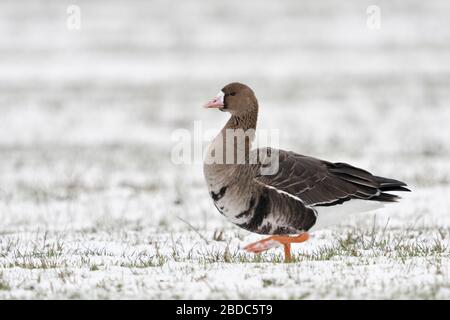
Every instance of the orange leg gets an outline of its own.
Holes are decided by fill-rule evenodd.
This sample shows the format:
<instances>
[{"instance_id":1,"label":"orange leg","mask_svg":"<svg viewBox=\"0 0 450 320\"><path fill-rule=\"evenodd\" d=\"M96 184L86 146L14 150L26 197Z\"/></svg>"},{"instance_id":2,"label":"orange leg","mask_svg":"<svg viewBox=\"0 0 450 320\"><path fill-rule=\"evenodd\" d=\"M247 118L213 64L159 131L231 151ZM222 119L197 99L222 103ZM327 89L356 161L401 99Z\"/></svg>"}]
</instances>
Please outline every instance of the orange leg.
<instances>
[{"instance_id":1,"label":"orange leg","mask_svg":"<svg viewBox=\"0 0 450 320\"><path fill-rule=\"evenodd\" d=\"M285 262L291 262L291 243L299 243L307 241L309 238L309 234L306 232L296 236L272 236L250 244L244 247L246 251L255 253L259 253L278 246L283 245L284 249L285 257Z\"/></svg>"}]
</instances>

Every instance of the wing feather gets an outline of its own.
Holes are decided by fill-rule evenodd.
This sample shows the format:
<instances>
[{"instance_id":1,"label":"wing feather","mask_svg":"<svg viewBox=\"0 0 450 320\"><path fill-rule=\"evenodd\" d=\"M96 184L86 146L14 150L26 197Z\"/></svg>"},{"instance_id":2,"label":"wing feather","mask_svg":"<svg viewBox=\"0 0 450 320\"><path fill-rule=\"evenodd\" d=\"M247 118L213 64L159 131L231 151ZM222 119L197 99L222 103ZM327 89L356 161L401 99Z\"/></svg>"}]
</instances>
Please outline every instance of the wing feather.
<instances>
[{"instance_id":1,"label":"wing feather","mask_svg":"<svg viewBox=\"0 0 450 320\"><path fill-rule=\"evenodd\" d=\"M350 165L345 163L333 163L283 150L278 150L279 158L279 169L277 173L273 175L257 175L254 179L258 182L272 187L292 195L300 199L305 205L312 206L325 206L343 203L352 199L356 199L386 201L395 201L400 197L390 194L384 192L387 191L411 191L405 187L405 183L397 180L375 176L365 170Z\"/></svg>"}]
</instances>

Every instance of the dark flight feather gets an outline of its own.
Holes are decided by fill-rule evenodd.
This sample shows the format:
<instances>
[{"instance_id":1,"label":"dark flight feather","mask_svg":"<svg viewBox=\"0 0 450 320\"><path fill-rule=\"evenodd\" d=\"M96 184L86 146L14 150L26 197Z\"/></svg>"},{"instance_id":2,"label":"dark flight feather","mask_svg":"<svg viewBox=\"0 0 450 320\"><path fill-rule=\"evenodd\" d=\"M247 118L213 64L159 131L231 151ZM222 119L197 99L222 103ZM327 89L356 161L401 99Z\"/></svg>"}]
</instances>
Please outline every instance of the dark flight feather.
<instances>
[{"instance_id":1,"label":"dark flight feather","mask_svg":"<svg viewBox=\"0 0 450 320\"><path fill-rule=\"evenodd\" d=\"M372 175L370 172L350 165L345 163L333 163L283 150L279 150L279 169L277 173L273 175L258 175L255 179L259 182L290 194L301 199L306 206L329 206L341 204L352 199L372 200L386 202L394 202L401 198L399 196L386 193L386 191L410 191L404 182L392 179Z\"/></svg>"}]
</instances>

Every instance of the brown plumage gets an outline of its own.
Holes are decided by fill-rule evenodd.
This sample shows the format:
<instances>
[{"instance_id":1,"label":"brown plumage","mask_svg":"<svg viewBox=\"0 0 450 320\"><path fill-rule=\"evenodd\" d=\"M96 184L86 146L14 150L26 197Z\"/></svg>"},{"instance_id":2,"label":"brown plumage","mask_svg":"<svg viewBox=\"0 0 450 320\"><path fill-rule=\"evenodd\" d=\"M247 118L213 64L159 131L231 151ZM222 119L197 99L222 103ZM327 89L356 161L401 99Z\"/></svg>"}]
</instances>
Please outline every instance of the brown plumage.
<instances>
[{"instance_id":1,"label":"brown plumage","mask_svg":"<svg viewBox=\"0 0 450 320\"><path fill-rule=\"evenodd\" d=\"M283 150L269 149L268 153L278 157L278 170L268 175L264 172L265 165L260 157L262 150L251 150L251 143L254 138L258 113L258 102L254 93L248 86L238 83L231 83L223 88L219 95L207 103L205 107L229 112L232 116L210 145L204 166L204 173L211 196L217 209L231 221L237 225L249 231L273 236L245 247L250 252L261 252L279 244L285 247L286 260L290 260L290 243L306 241L307 236L306 232L317 225L328 216L335 220L340 220L335 214L330 214L329 208L343 208L349 203L354 203L358 200L368 203L393 202L400 198L396 195L390 194L391 191L409 191L405 183L397 180L376 176L362 169L343 163L334 163ZM238 135L244 133L243 139L235 138L229 133ZM295 238L288 235L301 234Z\"/></svg>"}]
</instances>

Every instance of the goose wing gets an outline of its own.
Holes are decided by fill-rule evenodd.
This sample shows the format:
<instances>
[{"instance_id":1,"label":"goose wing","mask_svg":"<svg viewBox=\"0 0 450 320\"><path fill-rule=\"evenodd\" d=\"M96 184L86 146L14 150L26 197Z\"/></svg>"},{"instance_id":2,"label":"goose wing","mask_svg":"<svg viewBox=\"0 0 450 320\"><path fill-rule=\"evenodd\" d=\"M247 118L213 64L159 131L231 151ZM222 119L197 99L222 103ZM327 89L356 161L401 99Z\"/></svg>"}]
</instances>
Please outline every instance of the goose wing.
<instances>
[{"instance_id":1,"label":"goose wing","mask_svg":"<svg viewBox=\"0 0 450 320\"><path fill-rule=\"evenodd\" d=\"M256 182L275 189L281 192L287 193L301 200L307 206L330 206L343 203L352 199L357 199L383 201L392 202L400 198L385 191L411 191L405 187L405 183L397 180L375 176L364 170L345 163L334 163L294 153L289 151L270 149L272 155L274 150L278 152L279 162L279 169L274 175L262 175L262 165L259 166L258 173L255 178Z\"/></svg>"}]
</instances>

